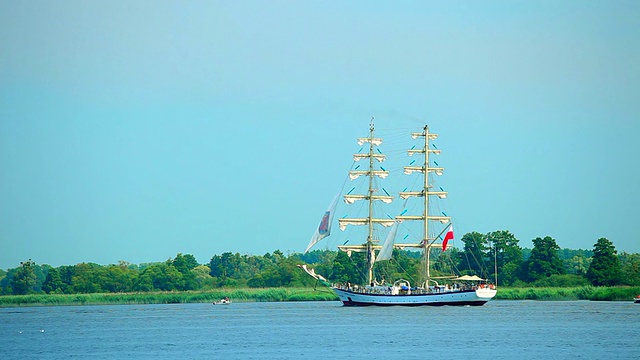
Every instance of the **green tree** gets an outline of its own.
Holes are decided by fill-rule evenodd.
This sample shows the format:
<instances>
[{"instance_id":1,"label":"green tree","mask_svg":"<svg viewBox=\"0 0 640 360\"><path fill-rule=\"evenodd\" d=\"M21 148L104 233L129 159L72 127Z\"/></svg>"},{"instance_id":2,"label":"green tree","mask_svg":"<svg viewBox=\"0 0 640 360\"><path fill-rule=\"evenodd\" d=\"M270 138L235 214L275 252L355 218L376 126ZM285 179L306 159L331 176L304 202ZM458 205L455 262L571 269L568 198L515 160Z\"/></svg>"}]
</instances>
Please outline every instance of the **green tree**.
<instances>
[{"instance_id":1,"label":"green tree","mask_svg":"<svg viewBox=\"0 0 640 360\"><path fill-rule=\"evenodd\" d=\"M196 280L196 274L191 271L193 269L198 266L198 264L194 256L190 254L184 254L178 253L176 257L172 260L170 259L165 263L169 266L171 266L177 270L181 275L181 279L178 284L176 284L178 290L193 290L198 288L198 283Z\"/></svg>"},{"instance_id":2,"label":"green tree","mask_svg":"<svg viewBox=\"0 0 640 360\"><path fill-rule=\"evenodd\" d=\"M213 256L210 262L211 274L212 277L218 277L222 278L231 277L231 278L235 277L240 267L241 259L240 254L234 254L230 252L226 252L221 255L217 255ZM271 255L267 253L265 257L269 256L270 258Z\"/></svg>"},{"instance_id":3,"label":"green tree","mask_svg":"<svg viewBox=\"0 0 640 360\"><path fill-rule=\"evenodd\" d=\"M4 288L3 284L9 280L5 277L7 277L8 272L2 269L0 269L0 295L3 295L4 293Z\"/></svg>"},{"instance_id":4,"label":"green tree","mask_svg":"<svg viewBox=\"0 0 640 360\"><path fill-rule=\"evenodd\" d=\"M213 287L213 279L210 274L210 268L206 265L200 265L190 270L194 275L195 280L197 289L209 289Z\"/></svg>"},{"instance_id":5,"label":"green tree","mask_svg":"<svg viewBox=\"0 0 640 360\"><path fill-rule=\"evenodd\" d=\"M271 268L264 271L259 274L257 274L261 276L263 283L265 287L279 287L283 285L282 278L281 280L280 274L276 268Z\"/></svg>"},{"instance_id":6,"label":"green tree","mask_svg":"<svg viewBox=\"0 0 640 360\"><path fill-rule=\"evenodd\" d=\"M214 255L210 260L209 264L210 272L210 276L214 277L215 278L222 276L224 272L223 269L222 263L222 259L220 255Z\"/></svg>"},{"instance_id":7,"label":"green tree","mask_svg":"<svg viewBox=\"0 0 640 360\"><path fill-rule=\"evenodd\" d=\"M354 284L358 284L364 281L363 275L362 277L353 263L361 259L364 264L364 256L358 253L354 253L351 255L357 258L352 261L346 252L338 251L333 263L332 274L332 279L337 282L341 282L343 283L350 282Z\"/></svg>"},{"instance_id":8,"label":"green tree","mask_svg":"<svg viewBox=\"0 0 640 360\"><path fill-rule=\"evenodd\" d=\"M74 274L72 278L73 290L76 293L98 293L105 292L101 286L104 282L102 278L106 276L101 271L101 266L94 263L81 263L76 265L75 264Z\"/></svg>"},{"instance_id":9,"label":"green tree","mask_svg":"<svg viewBox=\"0 0 640 360\"><path fill-rule=\"evenodd\" d=\"M258 273L253 276L248 280L247 285L251 287L275 287L290 286L294 280L299 280L299 271L295 265L294 259L285 257L281 251L277 250L271 255L265 255L265 267L261 269Z\"/></svg>"},{"instance_id":10,"label":"green tree","mask_svg":"<svg viewBox=\"0 0 640 360\"><path fill-rule=\"evenodd\" d=\"M185 284L183 274L178 271L173 265L166 265L162 267L162 276L155 280L154 284L157 289L165 291L180 290L185 290Z\"/></svg>"},{"instance_id":11,"label":"green tree","mask_svg":"<svg viewBox=\"0 0 640 360\"><path fill-rule=\"evenodd\" d=\"M152 264L144 267L138 274L134 281L134 290L144 292L152 291L155 290L154 283L154 279L161 276L162 274L161 270L158 264Z\"/></svg>"},{"instance_id":12,"label":"green tree","mask_svg":"<svg viewBox=\"0 0 640 360\"><path fill-rule=\"evenodd\" d=\"M34 271L36 275L36 283L34 286L34 292L37 293L42 293L42 285L44 282L46 278L48 271L53 268L51 266L46 264L40 265L35 264L34 267Z\"/></svg>"},{"instance_id":13,"label":"green tree","mask_svg":"<svg viewBox=\"0 0 640 360\"><path fill-rule=\"evenodd\" d=\"M175 268L182 273L185 274L199 265L197 261L193 255L189 254L184 254L178 253L174 260L173 258L172 263Z\"/></svg>"},{"instance_id":14,"label":"green tree","mask_svg":"<svg viewBox=\"0 0 640 360\"><path fill-rule=\"evenodd\" d=\"M401 250L393 249L392 259L388 261L382 261L374 263L374 272L378 281L388 284L398 279L413 279L414 275L420 273L420 262L422 258L421 253L417 251ZM453 274L452 267L451 257L455 257L458 249L452 248L443 253L440 249L432 251L432 257L433 271L432 275L437 274Z\"/></svg>"},{"instance_id":15,"label":"green tree","mask_svg":"<svg viewBox=\"0 0 640 360\"><path fill-rule=\"evenodd\" d=\"M259 273L247 281L247 286L251 287L252 288L259 288L266 287L266 283L261 273Z\"/></svg>"},{"instance_id":16,"label":"green tree","mask_svg":"<svg viewBox=\"0 0 640 360\"><path fill-rule=\"evenodd\" d=\"M471 274L476 274L487 277L489 272L486 271L485 258L488 258L487 251L488 248L486 235L476 232L472 232L464 235L461 240L464 244L463 250L460 254L459 263L459 269L468 269Z\"/></svg>"},{"instance_id":17,"label":"green tree","mask_svg":"<svg viewBox=\"0 0 640 360\"><path fill-rule=\"evenodd\" d=\"M493 257L489 254L490 263L494 265L490 272L495 277L494 270L497 266L498 274L498 282L501 284L510 285L518 280L520 273L520 268L523 260L522 249L518 244L519 240L511 233L507 230L502 230L489 233L486 236L487 241L492 244L493 250Z\"/></svg>"},{"instance_id":18,"label":"green tree","mask_svg":"<svg viewBox=\"0 0 640 360\"><path fill-rule=\"evenodd\" d=\"M564 274L564 268L562 262L556 252L560 249L554 238L547 236L546 237L533 239L534 248L532 249L530 258L524 263L523 268L524 273L523 276L525 281L531 282L554 275L560 275Z\"/></svg>"},{"instance_id":19,"label":"green tree","mask_svg":"<svg viewBox=\"0 0 640 360\"><path fill-rule=\"evenodd\" d=\"M104 280L101 286L104 290L112 293L133 291L133 284L135 276L135 271L131 270L126 263L121 263L118 265L109 265L103 268L102 271L107 277L102 279Z\"/></svg>"},{"instance_id":20,"label":"green tree","mask_svg":"<svg viewBox=\"0 0 640 360\"><path fill-rule=\"evenodd\" d=\"M164 291L185 290L185 284L183 274L178 271L172 264L166 263L157 263L150 265L142 270L135 281L134 288L139 291L150 291L159 290Z\"/></svg>"},{"instance_id":21,"label":"green tree","mask_svg":"<svg viewBox=\"0 0 640 360\"><path fill-rule=\"evenodd\" d=\"M573 258L563 260L563 265L567 274L572 274L581 276L585 276L590 264L591 259L582 255L578 254L571 257Z\"/></svg>"},{"instance_id":22,"label":"green tree","mask_svg":"<svg viewBox=\"0 0 640 360\"><path fill-rule=\"evenodd\" d=\"M320 274L326 277L331 277L333 262L337 254L337 251L325 250L314 250L308 253L300 254L293 254L291 257L299 263L304 263L309 264L311 268L315 269L316 273ZM308 277L309 279L313 279L300 270L298 271L303 274L303 279ZM314 280L310 283L313 284Z\"/></svg>"},{"instance_id":23,"label":"green tree","mask_svg":"<svg viewBox=\"0 0 640 360\"><path fill-rule=\"evenodd\" d=\"M73 277L75 274L75 266L65 265L56 268L59 273L63 284L61 288L63 293L73 293Z\"/></svg>"},{"instance_id":24,"label":"green tree","mask_svg":"<svg viewBox=\"0 0 640 360\"><path fill-rule=\"evenodd\" d=\"M11 280L11 286L14 294L19 295L23 295L35 292L34 291L34 287L37 282L37 277L35 271L35 263L30 259L25 262L21 262L21 266L17 269L13 276Z\"/></svg>"},{"instance_id":25,"label":"green tree","mask_svg":"<svg viewBox=\"0 0 640 360\"><path fill-rule=\"evenodd\" d=\"M640 254L637 253L631 254L624 252L622 252L618 257L620 261L623 283L630 286L640 286Z\"/></svg>"},{"instance_id":26,"label":"green tree","mask_svg":"<svg viewBox=\"0 0 640 360\"><path fill-rule=\"evenodd\" d=\"M580 249L576 250L566 248L562 248L558 252L559 258L563 261L563 265L567 274L573 274L581 276L585 275L590 263L591 259L593 255L593 251Z\"/></svg>"},{"instance_id":27,"label":"green tree","mask_svg":"<svg viewBox=\"0 0 640 360\"><path fill-rule=\"evenodd\" d=\"M616 254L617 252L612 242L605 238L599 238L594 246L594 252L593 259L586 273L586 278L595 286L614 286L620 284L622 280L621 276L622 274L619 260Z\"/></svg>"},{"instance_id":28,"label":"green tree","mask_svg":"<svg viewBox=\"0 0 640 360\"><path fill-rule=\"evenodd\" d=\"M46 292L47 294L52 293L63 293L64 284L62 280L60 274L57 269L51 268L47 274L46 278L42 286L42 290Z\"/></svg>"}]
</instances>

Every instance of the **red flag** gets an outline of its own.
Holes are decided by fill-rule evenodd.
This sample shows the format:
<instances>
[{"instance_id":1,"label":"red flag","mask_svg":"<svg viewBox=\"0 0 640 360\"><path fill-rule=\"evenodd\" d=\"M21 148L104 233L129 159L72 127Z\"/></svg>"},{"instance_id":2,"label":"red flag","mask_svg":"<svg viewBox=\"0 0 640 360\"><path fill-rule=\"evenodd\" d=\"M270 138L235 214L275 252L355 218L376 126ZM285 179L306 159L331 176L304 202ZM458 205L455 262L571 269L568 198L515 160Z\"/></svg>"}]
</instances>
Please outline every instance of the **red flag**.
<instances>
[{"instance_id":1,"label":"red flag","mask_svg":"<svg viewBox=\"0 0 640 360\"><path fill-rule=\"evenodd\" d=\"M447 246L448 241L453 239L454 237L453 229L453 225L450 225L450 227L446 234L442 243L442 250L445 251Z\"/></svg>"}]
</instances>

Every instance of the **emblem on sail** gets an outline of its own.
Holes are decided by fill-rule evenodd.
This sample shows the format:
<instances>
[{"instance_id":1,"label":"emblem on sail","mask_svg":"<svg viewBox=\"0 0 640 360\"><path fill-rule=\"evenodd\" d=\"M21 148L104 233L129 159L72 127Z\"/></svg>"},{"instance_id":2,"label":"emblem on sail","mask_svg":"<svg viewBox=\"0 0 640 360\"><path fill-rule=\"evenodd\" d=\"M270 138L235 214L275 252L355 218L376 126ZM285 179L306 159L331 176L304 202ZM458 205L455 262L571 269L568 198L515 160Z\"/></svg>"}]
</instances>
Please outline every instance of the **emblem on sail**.
<instances>
[{"instance_id":1,"label":"emblem on sail","mask_svg":"<svg viewBox=\"0 0 640 360\"><path fill-rule=\"evenodd\" d=\"M330 235L331 225L337 204L338 199L339 195L336 195L326 211L323 216L321 220L320 224L313 235L305 251L306 253L311 248L318 242L324 238Z\"/></svg>"},{"instance_id":2,"label":"emblem on sail","mask_svg":"<svg viewBox=\"0 0 640 360\"><path fill-rule=\"evenodd\" d=\"M331 212L327 211L324 215L322 219L319 227L318 230L319 235L328 236L329 234L329 220Z\"/></svg>"}]
</instances>

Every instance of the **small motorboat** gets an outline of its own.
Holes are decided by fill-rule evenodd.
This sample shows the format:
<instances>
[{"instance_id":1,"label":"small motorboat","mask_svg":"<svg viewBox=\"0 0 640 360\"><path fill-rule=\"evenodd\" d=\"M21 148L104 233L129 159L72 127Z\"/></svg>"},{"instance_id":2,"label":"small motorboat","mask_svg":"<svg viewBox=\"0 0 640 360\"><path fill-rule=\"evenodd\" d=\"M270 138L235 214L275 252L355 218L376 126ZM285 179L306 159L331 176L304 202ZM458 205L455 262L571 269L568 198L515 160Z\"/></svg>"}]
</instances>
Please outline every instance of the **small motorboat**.
<instances>
[{"instance_id":1,"label":"small motorboat","mask_svg":"<svg viewBox=\"0 0 640 360\"><path fill-rule=\"evenodd\" d=\"M640 294L638 295L634 298L634 303L638 304L639 302L640 304Z\"/></svg>"},{"instance_id":2,"label":"small motorboat","mask_svg":"<svg viewBox=\"0 0 640 360\"><path fill-rule=\"evenodd\" d=\"M228 298L224 298L218 301L213 302L213 305L227 305L231 304L231 300L227 297Z\"/></svg>"}]
</instances>

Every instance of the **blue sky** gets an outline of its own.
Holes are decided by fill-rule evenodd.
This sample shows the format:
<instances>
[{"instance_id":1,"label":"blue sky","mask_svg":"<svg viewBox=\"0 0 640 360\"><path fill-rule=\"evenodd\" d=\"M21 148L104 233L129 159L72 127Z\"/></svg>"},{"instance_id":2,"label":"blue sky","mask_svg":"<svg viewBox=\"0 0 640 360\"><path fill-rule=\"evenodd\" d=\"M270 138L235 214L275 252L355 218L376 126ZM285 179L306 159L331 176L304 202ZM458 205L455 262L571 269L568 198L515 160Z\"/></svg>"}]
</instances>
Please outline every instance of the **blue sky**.
<instances>
[{"instance_id":1,"label":"blue sky","mask_svg":"<svg viewBox=\"0 0 640 360\"><path fill-rule=\"evenodd\" d=\"M455 218L457 237L469 231L511 230L526 248L534 237L551 235L561 247L590 249L599 237L608 237L619 251L640 252L640 239L634 225L640 200L638 158L640 154L640 7L636 1L441 2L415 1L393 2L209 1L0 2L0 268L15 267L27 259L55 266L85 262L108 264L124 260L133 263L164 261L180 252L192 254L202 263L225 251L253 254L302 251L351 164L351 155L359 149L354 139L367 135L369 120L373 115L381 135L418 130L426 123L441 136L438 143L446 173L440 181L450 193L446 210Z\"/></svg>"}]
</instances>

